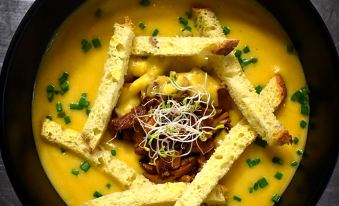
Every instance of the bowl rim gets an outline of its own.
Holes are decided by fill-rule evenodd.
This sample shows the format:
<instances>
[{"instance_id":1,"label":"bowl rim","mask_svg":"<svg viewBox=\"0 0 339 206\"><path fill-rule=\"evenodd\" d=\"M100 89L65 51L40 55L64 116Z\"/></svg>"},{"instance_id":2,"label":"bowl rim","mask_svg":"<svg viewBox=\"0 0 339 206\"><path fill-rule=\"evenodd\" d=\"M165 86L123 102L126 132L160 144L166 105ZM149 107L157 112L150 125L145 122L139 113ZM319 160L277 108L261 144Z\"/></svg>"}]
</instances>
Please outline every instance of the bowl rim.
<instances>
[{"instance_id":1,"label":"bowl rim","mask_svg":"<svg viewBox=\"0 0 339 206\"><path fill-rule=\"evenodd\" d=\"M2 68L0 72L0 91L1 95L0 106L0 135L1 133L0 142L0 149L6 172L10 181L10 183L16 194L21 203L25 203L26 199L23 191L20 187L20 183L16 179L12 172L13 167L8 154L9 146L6 141L4 141L6 137L5 132L6 130L4 122L5 106L4 101L6 97L4 96L7 85L7 80L9 71L12 66L13 59L17 46L20 42L25 30L29 25L32 18L37 12L46 0L35 0L28 10L19 24L13 36L9 45L4 59ZM339 60L338 51L334 43L332 35L331 35L327 26L320 14L314 5L311 1L308 0L303 2L310 10L310 11L315 18L317 22L313 22L318 25L322 31L322 35L324 35L324 38L328 44L328 51L334 56L332 57L335 61L336 65L339 65ZM319 185L318 184L318 189L314 194L312 198L312 203L316 204L322 196L333 174L336 165L338 161L339 149L339 145L337 145L335 153L332 158L328 165L327 170L328 175L323 177ZM338 71L334 71L337 78L338 76ZM336 87L338 88L338 82L335 82ZM34 143L35 151L37 146ZM56 189L53 187L54 191Z\"/></svg>"}]
</instances>

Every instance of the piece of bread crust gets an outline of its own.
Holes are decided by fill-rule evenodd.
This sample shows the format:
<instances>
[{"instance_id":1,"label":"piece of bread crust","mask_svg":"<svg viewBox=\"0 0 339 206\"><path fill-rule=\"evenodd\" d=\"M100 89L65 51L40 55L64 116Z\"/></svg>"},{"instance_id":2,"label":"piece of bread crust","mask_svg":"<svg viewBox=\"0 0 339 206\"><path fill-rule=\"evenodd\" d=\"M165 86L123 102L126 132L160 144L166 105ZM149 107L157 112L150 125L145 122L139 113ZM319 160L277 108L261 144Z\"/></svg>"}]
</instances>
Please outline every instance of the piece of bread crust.
<instances>
[{"instance_id":1,"label":"piece of bread crust","mask_svg":"<svg viewBox=\"0 0 339 206\"><path fill-rule=\"evenodd\" d=\"M106 129L114 107L117 103L120 94L120 90L124 83L124 77L127 72L129 59L131 52L132 44L134 36L135 36L129 23L125 24L114 24L114 34L111 39L107 58L104 69L104 74L101 81L95 101L88 118L85 124L82 132L82 136L88 144L92 152L95 149L99 143Z\"/></svg>"},{"instance_id":2,"label":"piece of bread crust","mask_svg":"<svg viewBox=\"0 0 339 206\"><path fill-rule=\"evenodd\" d=\"M99 198L91 200L83 204L83 206L139 206L169 206L174 204L177 199L184 191L187 186L188 185L184 183L171 183L159 184L127 190L122 192L118 192L103 196ZM217 186L209 196L207 197L205 202L209 205L225 205L225 199L223 195L223 189Z\"/></svg>"},{"instance_id":3,"label":"piece of bread crust","mask_svg":"<svg viewBox=\"0 0 339 206\"><path fill-rule=\"evenodd\" d=\"M214 12L207 8L203 8L199 7L200 8L193 8L192 10L193 18L196 24L197 28L197 29L202 36L209 37L225 37L222 27Z\"/></svg>"},{"instance_id":4,"label":"piece of bread crust","mask_svg":"<svg viewBox=\"0 0 339 206\"><path fill-rule=\"evenodd\" d=\"M184 56L207 55L228 55L238 44L239 40L229 39L222 37L211 38L203 37L158 37L140 36L133 39L132 55L141 56L164 56L168 57L173 56Z\"/></svg>"},{"instance_id":5,"label":"piece of bread crust","mask_svg":"<svg viewBox=\"0 0 339 206\"><path fill-rule=\"evenodd\" d=\"M250 144L254 141L257 136L256 130L255 132L245 119L243 119L233 127L232 127L229 133L219 139L223 139L209 160L204 165L201 171L196 176L191 184L187 188L174 206L196 206L201 205L202 201L225 175L229 170L233 164ZM276 74L269 82L260 94L260 98L263 99L273 98L275 100L268 102L268 109L273 111L273 109L278 107L283 101L286 95L286 89L283 80L279 74Z\"/></svg>"},{"instance_id":6,"label":"piece of bread crust","mask_svg":"<svg viewBox=\"0 0 339 206\"><path fill-rule=\"evenodd\" d=\"M106 174L116 180L124 187L127 189L134 189L140 191L139 187L153 188L155 184L151 182L142 175L137 173L134 169L129 167L127 164L113 156L112 156L110 152L106 150L101 150L98 148L91 153L87 145L82 138L80 133L74 130L70 129L62 129L61 125L55 122L48 119L45 119L43 122L41 132L41 137L45 140L51 143L56 144L84 158L88 161L94 166L98 167ZM211 204L225 202L224 192L220 190L221 186L219 186L219 189L213 190L206 200L205 203ZM182 189L181 183L172 183L172 188L176 191ZM164 196L158 201L164 201L173 202L172 196ZM175 199L176 199L183 193L179 193ZM166 193L171 193L171 189L170 191L163 191ZM177 184L178 184L178 189L175 189ZM113 198L109 202L115 201ZM117 205L119 202L117 200Z\"/></svg>"}]
</instances>

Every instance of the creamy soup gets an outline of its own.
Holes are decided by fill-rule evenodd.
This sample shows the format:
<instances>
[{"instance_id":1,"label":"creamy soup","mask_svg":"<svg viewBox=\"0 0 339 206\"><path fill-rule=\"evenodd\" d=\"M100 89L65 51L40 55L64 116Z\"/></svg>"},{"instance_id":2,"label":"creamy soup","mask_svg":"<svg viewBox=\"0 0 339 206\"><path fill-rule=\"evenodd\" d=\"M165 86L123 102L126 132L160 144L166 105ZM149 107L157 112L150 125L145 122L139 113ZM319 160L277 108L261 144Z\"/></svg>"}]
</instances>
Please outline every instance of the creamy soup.
<instances>
[{"instance_id":1,"label":"creamy soup","mask_svg":"<svg viewBox=\"0 0 339 206\"><path fill-rule=\"evenodd\" d=\"M71 128L80 132L87 118L86 110L71 110L69 106L71 102L78 102L82 93L86 93L88 101L93 104L103 71L104 63L107 56L108 43L112 35L112 29L115 22L123 23L124 16L129 16L135 25L135 35L153 35L165 36L187 35L182 30L184 26L177 18L182 17L187 20L193 34L198 35L193 22L187 15L193 5L203 5L212 9L217 15L222 25L226 26L227 37L241 40L237 49L249 48L249 52L245 51L242 56L246 58L256 57L257 62L244 67L246 75L258 91L273 77L275 72L279 72L285 80L288 93L286 99L276 113L277 117L293 136L293 144L280 147L264 147L257 142L253 144L244 152L221 182L228 189L227 205L273 205L278 196L282 195L292 178L300 161L306 140L308 116L301 113L300 104L291 100L292 95L301 88L306 86L305 77L297 53L293 49L289 38L281 26L273 16L255 1L211 0L207 1L191 0L180 1L166 0L152 0L150 5L141 5L139 0L110 1L90 0L85 3L66 20L53 38L45 54L36 79L32 111L33 117L33 127L37 149L43 166L50 180L60 195L68 205L80 205L96 196L124 190L120 185L93 166L86 172L80 168L83 159L60 147L43 141L40 136L42 121L49 115L64 128ZM197 67L205 66L205 59L197 57L184 60L156 58L142 59L132 58L126 80L135 80L132 88L124 87L116 109L117 115L123 115L139 104L137 93L145 87L158 75L165 74L169 68L187 77L192 84L204 81L205 75ZM113 142L117 157L125 162L139 172L144 173L138 164L139 158L135 153L132 145L124 141L114 140ZM53 101L49 102L46 90L48 85L59 85L58 79L64 72L68 72L69 90L63 95L55 95ZM212 98L216 98L216 91L221 83L215 78L209 75L208 88ZM61 103L65 112L69 119L59 118L56 107L57 102ZM240 118L238 110L231 110L231 124L235 125ZM266 181L265 186L254 189L254 187L264 177ZM105 134L103 144L110 139L109 134Z\"/></svg>"}]
</instances>

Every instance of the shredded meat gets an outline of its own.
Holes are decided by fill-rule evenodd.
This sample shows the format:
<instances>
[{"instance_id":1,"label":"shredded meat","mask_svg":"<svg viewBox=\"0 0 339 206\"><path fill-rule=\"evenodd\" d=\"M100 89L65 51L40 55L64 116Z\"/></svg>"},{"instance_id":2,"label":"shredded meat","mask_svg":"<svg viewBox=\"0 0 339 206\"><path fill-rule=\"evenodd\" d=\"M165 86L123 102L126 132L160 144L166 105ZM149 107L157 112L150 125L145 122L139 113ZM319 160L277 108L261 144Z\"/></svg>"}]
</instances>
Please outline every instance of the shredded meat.
<instances>
[{"instance_id":1,"label":"shredded meat","mask_svg":"<svg viewBox=\"0 0 339 206\"><path fill-rule=\"evenodd\" d=\"M135 149L135 153L141 156L140 161L140 166L145 171L144 176L154 183L163 183L176 181L187 182L191 182L195 176L202 168L205 163L210 157L214 151L216 145L214 140L217 132L211 129L206 131L205 139L197 139L192 145L185 143L179 145L175 145L175 155L171 156L160 156L155 159L149 158L156 152L144 149L146 132L149 132L147 128L142 128L136 116L136 115L149 125L155 125L156 123L153 118L149 118L146 114L153 108L161 104L166 97L153 96L155 97L143 97L141 105L135 108L129 113L121 117L112 116L113 117L109 125L109 130L113 136L133 143ZM213 128L223 125L225 130L228 132L231 127L228 112L232 105L232 102L226 89L223 88L218 90L218 95L219 105L214 109L215 114L211 117L202 121L201 124ZM197 115L208 115L212 113L213 109L207 105L200 105L201 109L194 112ZM188 93L182 93L181 97L175 100L179 102L182 102L184 98L188 96ZM180 156L188 152L191 152L185 156Z\"/></svg>"}]
</instances>

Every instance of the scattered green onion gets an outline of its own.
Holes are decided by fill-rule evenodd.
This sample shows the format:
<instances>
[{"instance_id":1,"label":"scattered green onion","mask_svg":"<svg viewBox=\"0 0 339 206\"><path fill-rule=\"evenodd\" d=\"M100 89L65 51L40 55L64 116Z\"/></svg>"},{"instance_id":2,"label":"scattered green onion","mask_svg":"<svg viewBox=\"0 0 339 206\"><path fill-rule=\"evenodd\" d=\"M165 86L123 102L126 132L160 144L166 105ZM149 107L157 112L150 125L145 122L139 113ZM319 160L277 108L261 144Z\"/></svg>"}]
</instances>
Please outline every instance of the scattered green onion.
<instances>
[{"instance_id":1,"label":"scattered green onion","mask_svg":"<svg viewBox=\"0 0 339 206\"><path fill-rule=\"evenodd\" d=\"M86 109L86 114L89 115L91 111L90 109Z\"/></svg>"},{"instance_id":2,"label":"scattered green onion","mask_svg":"<svg viewBox=\"0 0 339 206\"><path fill-rule=\"evenodd\" d=\"M81 47L82 45L81 49L82 47L83 52L87 53L92 47L92 44L85 39L84 38L81 42Z\"/></svg>"},{"instance_id":3,"label":"scattered green onion","mask_svg":"<svg viewBox=\"0 0 339 206\"><path fill-rule=\"evenodd\" d=\"M69 76L69 73L67 72L63 72L63 74L59 77L58 81L59 79L59 84L61 84L67 81Z\"/></svg>"},{"instance_id":4,"label":"scattered green onion","mask_svg":"<svg viewBox=\"0 0 339 206\"><path fill-rule=\"evenodd\" d=\"M242 55L242 51L238 50L236 50L235 55L237 58L241 58Z\"/></svg>"},{"instance_id":5,"label":"scattered green onion","mask_svg":"<svg viewBox=\"0 0 339 206\"><path fill-rule=\"evenodd\" d=\"M243 50L244 53L249 53L250 51L250 50L249 46L246 46Z\"/></svg>"},{"instance_id":6,"label":"scattered green onion","mask_svg":"<svg viewBox=\"0 0 339 206\"><path fill-rule=\"evenodd\" d=\"M228 35L231 31L231 30L228 26L224 26L223 29L223 31L224 35Z\"/></svg>"},{"instance_id":7,"label":"scattered green onion","mask_svg":"<svg viewBox=\"0 0 339 206\"><path fill-rule=\"evenodd\" d=\"M84 171L85 172L87 172L90 168L91 167L89 163L87 161L83 161L80 166L80 169Z\"/></svg>"},{"instance_id":8,"label":"scattered green onion","mask_svg":"<svg viewBox=\"0 0 339 206\"><path fill-rule=\"evenodd\" d=\"M109 183L107 183L106 186L107 189L109 189L113 186Z\"/></svg>"},{"instance_id":9,"label":"scattered green onion","mask_svg":"<svg viewBox=\"0 0 339 206\"><path fill-rule=\"evenodd\" d=\"M96 191L93 193L93 197L98 198L102 196L103 196L100 192Z\"/></svg>"},{"instance_id":10,"label":"scattered green onion","mask_svg":"<svg viewBox=\"0 0 339 206\"><path fill-rule=\"evenodd\" d=\"M291 99L292 101L300 103L300 112L304 115L308 115L310 114L309 101L309 91L307 87L303 87L297 91L292 95Z\"/></svg>"},{"instance_id":11,"label":"scattered green onion","mask_svg":"<svg viewBox=\"0 0 339 206\"><path fill-rule=\"evenodd\" d=\"M257 139L253 142L258 146L259 146L263 148L266 148L267 144L268 143L260 138L255 138Z\"/></svg>"},{"instance_id":12,"label":"scattered green onion","mask_svg":"<svg viewBox=\"0 0 339 206\"><path fill-rule=\"evenodd\" d=\"M244 68L249 65L252 64L254 64L258 62L258 59L254 57L248 58L249 59L243 58L242 59L242 54L243 52L241 50L237 50L235 53L235 55L237 58L242 68ZM250 50L248 46L243 49L244 53L247 53L251 51Z\"/></svg>"},{"instance_id":13,"label":"scattered green onion","mask_svg":"<svg viewBox=\"0 0 339 206\"><path fill-rule=\"evenodd\" d=\"M273 176L278 180L281 180L283 176L284 175L280 172L275 172L277 173Z\"/></svg>"},{"instance_id":14,"label":"scattered green onion","mask_svg":"<svg viewBox=\"0 0 339 206\"><path fill-rule=\"evenodd\" d=\"M63 107L61 102L58 102L56 105L56 109L58 113L62 112L63 111Z\"/></svg>"},{"instance_id":15,"label":"scattered green onion","mask_svg":"<svg viewBox=\"0 0 339 206\"><path fill-rule=\"evenodd\" d=\"M192 27L188 25L187 25L181 30L184 31L191 31L192 29Z\"/></svg>"},{"instance_id":16,"label":"scattered green onion","mask_svg":"<svg viewBox=\"0 0 339 206\"><path fill-rule=\"evenodd\" d=\"M281 198L281 196L277 194L274 194L272 197L272 201L275 203L279 203L279 202Z\"/></svg>"},{"instance_id":17,"label":"scattered green onion","mask_svg":"<svg viewBox=\"0 0 339 206\"><path fill-rule=\"evenodd\" d=\"M247 165L251 168L257 165L261 162L260 158L257 158L253 159L247 159L246 161Z\"/></svg>"},{"instance_id":18,"label":"scattered green onion","mask_svg":"<svg viewBox=\"0 0 339 206\"><path fill-rule=\"evenodd\" d=\"M275 164L282 165L283 164L283 160L280 158L276 156L272 158L272 162Z\"/></svg>"},{"instance_id":19,"label":"scattered green onion","mask_svg":"<svg viewBox=\"0 0 339 206\"><path fill-rule=\"evenodd\" d=\"M303 150L299 149L298 151L297 149L297 154L298 156L302 156L303 154Z\"/></svg>"},{"instance_id":20,"label":"scattered green onion","mask_svg":"<svg viewBox=\"0 0 339 206\"><path fill-rule=\"evenodd\" d=\"M142 30L144 30L146 27L146 25L142 22L141 21L138 25L138 27Z\"/></svg>"},{"instance_id":21,"label":"scattered green onion","mask_svg":"<svg viewBox=\"0 0 339 206\"><path fill-rule=\"evenodd\" d=\"M298 137L294 137L293 140L293 142L296 146L299 142L299 138Z\"/></svg>"},{"instance_id":22,"label":"scattered green onion","mask_svg":"<svg viewBox=\"0 0 339 206\"><path fill-rule=\"evenodd\" d=\"M152 33L153 38L154 37L158 35L159 34L159 30L157 29L155 29Z\"/></svg>"},{"instance_id":23,"label":"scattered green onion","mask_svg":"<svg viewBox=\"0 0 339 206\"><path fill-rule=\"evenodd\" d=\"M115 149L112 149L111 152L112 156L116 156L117 153Z\"/></svg>"},{"instance_id":24,"label":"scattered green onion","mask_svg":"<svg viewBox=\"0 0 339 206\"><path fill-rule=\"evenodd\" d=\"M96 48L100 48L101 47L101 43L100 39L96 38L94 38L93 40L92 38L92 43L95 49Z\"/></svg>"},{"instance_id":25,"label":"scattered green onion","mask_svg":"<svg viewBox=\"0 0 339 206\"><path fill-rule=\"evenodd\" d=\"M268 184L268 182L265 177L262 178L257 181L257 182L259 186L261 189L266 187Z\"/></svg>"},{"instance_id":26,"label":"scattered green onion","mask_svg":"<svg viewBox=\"0 0 339 206\"><path fill-rule=\"evenodd\" d=\"M260 86L255 87L256 93L259 94L262 92L263 88L263 87L259 85Z\"/></svg>"},{"instance_id":27,"label":"scattered green onion","mask_svg":"<svg viewBox=\"0 0 339 206\"><path fill-rule=\"evenodd\" d=\"M79 105L80 104L75 103L70 103L70 109L73 110L81 110L84 108Z\"/></svg>"},{"instance_id":28,"label":"scattered green onion","mask_svg":"<svg viewBox=\"0 0 339 206\"><path fill-rule=\"evenodd\" d=\"M60 112L57 114L58 118L64 118L66 115L64 111L63 111L61 112Z\"/></svg>"},{"instance_id":29,"label":"scattered green onion","mask_svg":"<svg viewBox=\"0 0 339 206\"><path fill-rule=\"evenodd\" d=\"M71 173L75 176L78 176L80 172L78 169L72 169Z\"/></svg>"},{"instance_id":30,"label":"scattered green onion","mask_svg":"<svg viewBox=\"0 0 339 206\"><path fill-rule=\"evenodd\" d=\"M298 166L299 162L298 164L298 161L292 161L291 164L292 167L294 167Z\"/></svg>"},{"instance_id":31,"label":"scattered green onion","mask_svg":"<svg viewBox=\"0 0 339 206\"><path fill-rule=\"evenodd\" d=\"M49 102L52 102L54 98L55 91L55 87L52 85L48 85L47 88L47 97Z\"/></svg>"},{"instance_id":32,"label":"scattered green onion","mask_svg":"<svg viewBox=\"0 0 339 206\"><path fill-rule=\"evenodd\" d=\"M307 126L307 122L305 120L301 120L300 125L301 128L306 128Z\"/></svg>"},{"instance_id":33,"label":"scattered green onion","mask_svg":"<svg viewBox=\"0 0 339 206\"><path fill-rule=\"evenodd\" d=\"M140 0L139 4L142 6L149 6L151 4L150 0Z\"/></svg>"},{"instance_id":34,"label":"scattered green onion","mask_svg":"<svg viewBox=\"0 0 339 206\"><path fill-rule=\"evenodd\" d=\"M66 124L70 124L71 122L71 120L70 116L64 116L64 123Z\"/></svg>"},{"instance_id":35,"label":"scattered green onion","mask_svg":"<svg viewBox=\"0 0 339 206\"><path fill-rule=\"evenodd\" d=\"M233 201L234 200L238 202L241 202L242 201L241 197L234 195L233 197Z\"/></svg>"},{"instance_id":36,"label":"scattered green onion","mask_svg":"<svg viewBox=\"0 0 339 206\"><path fill-rule=\"evenodd\" d=\"M188 25L188 20L186 18L180 17L178 19L179 23L185 26Z\"/></svg>"},{"instance_id":37,"label":"scattered green onion","mask_svg":"<svg viewBox=\"0 0 339 206\"><path fill-rule=\"evenodd\" d=\"M192 17L193 16L191 11L189 11L185 12L185 13L188 19L191 19Z\"/></svg>"}]
</instances>

